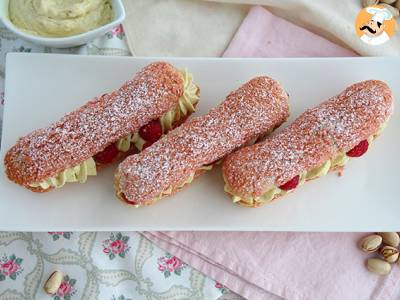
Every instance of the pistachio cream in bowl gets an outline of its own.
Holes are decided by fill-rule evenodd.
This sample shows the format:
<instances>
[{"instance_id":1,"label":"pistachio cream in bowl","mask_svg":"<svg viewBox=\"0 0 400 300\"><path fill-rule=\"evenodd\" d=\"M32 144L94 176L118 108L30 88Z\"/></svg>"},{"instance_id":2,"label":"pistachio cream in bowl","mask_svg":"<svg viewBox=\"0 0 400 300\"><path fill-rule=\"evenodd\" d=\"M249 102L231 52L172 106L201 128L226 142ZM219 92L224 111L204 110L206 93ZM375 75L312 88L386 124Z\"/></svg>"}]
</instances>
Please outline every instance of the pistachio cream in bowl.
<instances>
[{"instance_id":1,"label":"pistachio cream in bowl","mask_svg":"<svg viewBox=\"0 0 400 300\"><path fill-rule=\"evenodd\" d=\"M2 21L6 27L20 37L33 43L50 47L63 48L81 45L105 33L120 24L125 19L125 12L121 0L0 0L1 14Z\"/></svg>"}]
</instances>

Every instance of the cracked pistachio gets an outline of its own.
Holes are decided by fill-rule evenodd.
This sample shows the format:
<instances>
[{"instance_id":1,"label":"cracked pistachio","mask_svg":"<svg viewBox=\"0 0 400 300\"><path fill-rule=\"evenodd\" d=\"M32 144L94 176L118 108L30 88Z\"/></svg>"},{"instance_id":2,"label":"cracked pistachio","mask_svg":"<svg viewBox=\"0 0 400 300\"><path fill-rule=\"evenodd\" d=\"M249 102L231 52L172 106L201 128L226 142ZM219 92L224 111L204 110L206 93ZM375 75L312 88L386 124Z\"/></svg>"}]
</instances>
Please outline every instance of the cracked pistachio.
<instances>
[{"instance_id":1,"label":"cracked pistachio","mask_svg":"<svg viewBox=\"0 0 400 300\"><path fill-rule=\"evenodd\" d=\"M390 263L394 263L398 260L399 256L399 251L397 248L390 246L384 246L380 251L380 253L385 260Z\"/></svg>"}]
</instances>

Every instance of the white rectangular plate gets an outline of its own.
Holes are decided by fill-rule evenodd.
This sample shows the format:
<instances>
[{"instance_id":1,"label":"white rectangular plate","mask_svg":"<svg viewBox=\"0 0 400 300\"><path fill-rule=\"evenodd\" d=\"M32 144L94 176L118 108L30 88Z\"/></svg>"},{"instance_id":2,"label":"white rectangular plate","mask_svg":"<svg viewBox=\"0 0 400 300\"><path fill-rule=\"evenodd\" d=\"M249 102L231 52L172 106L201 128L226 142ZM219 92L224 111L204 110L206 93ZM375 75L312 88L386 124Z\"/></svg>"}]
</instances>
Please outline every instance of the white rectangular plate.
<instances>
[{"instance_id":1,"label":"white rectangular plate","mask_svg":"<svg viewBox=\"0 0 400 300\"><path fill-rule=\"evenodd\" d=\"M95 177L91 177L86 184L69 184L61 189L42 194L33 193L7 180L2 162L0 168L0 230L42 231L175 230L259 230L282 231L400 231L400 198L397 188L400 183L400 116L397 108L385 132L362 158L351 160L342 177L332 174L306 184L293 193L271 204L255 209L246 208L233 204L223 191L223 181L219 167L204 175L183 191L152 206L138 209L123 204L114 197L113 182L113 172L116 166L110 166ZM6 93L1 158L19 137L37 128L46 126L93 97L117 88L145 65L155 60L150 58L99 57L33 54L8 54L6 69ZM180 58L166 59L177 67L190 70L201 89L201 100L196 115L201 115L224 99L227 94L252 77L259 75L268 75L280 81L290 95L291 117L284 127L305 110L340 92L350 84L367 79L378 79L386 81L393 90L396 99L400 96L398 73L400 69L400 58L235 59Z\"/></svg>"}]
</instances>

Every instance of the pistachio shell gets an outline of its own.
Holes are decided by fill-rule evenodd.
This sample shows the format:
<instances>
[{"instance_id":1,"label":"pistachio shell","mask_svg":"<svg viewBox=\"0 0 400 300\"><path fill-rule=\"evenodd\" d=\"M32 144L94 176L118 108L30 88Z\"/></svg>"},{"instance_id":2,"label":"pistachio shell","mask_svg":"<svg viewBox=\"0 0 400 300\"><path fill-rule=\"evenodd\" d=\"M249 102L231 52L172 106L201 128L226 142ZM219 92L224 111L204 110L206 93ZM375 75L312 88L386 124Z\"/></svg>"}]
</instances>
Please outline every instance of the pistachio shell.
<instances>
[{"instance_id":1,"label":"pistachio shell","mask_svg":"<svg viewBox=\"0 0 400 300\"><path fill-rule=\"evenodd\" d=\"M367 260L367 266L368 270L376 274L381 275L388 275L391 270L391 265L387 262L383 260L375 258L372 258Z\"/></svg>"},{"instance_id":2,"label":"pistachio shell","mask_svg":"<svg viewBox=\"0 0 400 300\"><path fill-rule=\"evenodd\" d=\"M395 8L399 9L400 11L400 0L397 0L395 4L394 3Z\"/></svg>"},{"instance_id":3,"label":"pistachio shell","mask_svg":"<svg viewBox=\"0 0 400 300\"><path fill-rule=\"evenodd\" d=\"M390 11L393 16L394 18L395 16L395 18L399 16L399 9L392 6L388 4L384 3L380 4L380 5L385 7L386 9Z\"/></svg>"},{"instance_id":4,"label":"pistachio shell","mask_svg":"<svg viewBox=\"0 0 400 300\"><path fill-rule=\"evenodd\" d=\"M383 238L379 235L375 234L374 235L370 235L363 238L360 243L360 246L363 251L369 253L377 251L380 246L382 243Z\"/></svg>"},{"instance_id":5,"label":"pistachio shell","mask_svg":"<svg viewBox=\"0 0 400 300\"><path fill-rule=\"evenodd\" d=\"M380 251L380 253L385 260L390 263L394 263L398 260L399 256L399 251L397 248L390 246L384 246Z\"/></svg>"},{"instance_id":6,"label":"pistachio shell","mask_svg":"<svg viewBox=\"0 0 400 300\"><path fill-rule=\"evenodd\" d=\"M46 282L44 286L44 289L46 293L51 294L55 294L58 290L62 282L63 276L63 275L60 271L56 271L52 273Z\"/></svg>"},{"instance_id":7,"label":"pistachio shell","mask_svg":"<svg viewBox=\"0 0 400 300\"><path fill-rule=\"evenodd\" d=\"M400 267L400 258L397 262Z\"/></svg>"},{"instance_id":8,"label":"pistachio shell","mask_svg":"<svg viewBox=\"0 0 400 300\"><path fill-rule=\"evenodd\" d=\"M382 238L383 239L383 243L393 247L398 247L400 243L400 239L399 235L395 232L380 232L382 233L378 233Z\"/></svg>"},{"instance_id":9,"label":"pistachio shell","mask_svg":"<svg viewBox=\"0 0 400 300\"><path fill-rule=\"evenodd\" d=\"M395 0L380 0L381 3L392 4L397 1Z\"/></svg>"},{"instance_id":10,"label":"pistachio shell","mask_svg":"<svg viewBox=\"0 0 400 300\"><path fill-rule=\"evenodd\" d=\"M367 7L373 5L375 5L379 3L379 0L362 0L362 5L363 7Z\"/></svg>"}]
</instances>

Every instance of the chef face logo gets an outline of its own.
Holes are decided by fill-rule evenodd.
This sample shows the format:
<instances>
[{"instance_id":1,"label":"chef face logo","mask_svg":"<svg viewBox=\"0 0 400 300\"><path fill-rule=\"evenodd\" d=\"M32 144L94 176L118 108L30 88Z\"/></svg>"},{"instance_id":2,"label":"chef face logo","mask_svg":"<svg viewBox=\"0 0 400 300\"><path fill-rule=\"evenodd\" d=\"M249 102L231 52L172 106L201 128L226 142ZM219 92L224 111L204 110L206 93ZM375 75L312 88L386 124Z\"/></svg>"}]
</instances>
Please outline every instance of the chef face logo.
<instances>
[{"instance_id":1,"label":"chef face logo","mask_svg":"<svg viewBox=\"0 0 400 300\"><path fill-rule=\"evenodd\" d=\"M372 38L373 37L381 35L383 33L386 26L383 24L377 21L369 20L365 25L364 23L360 29L362 31L368 36Z\"/></svg>"},{"instance_id":2,"label":"chef face logo","mask_svg":"<svg viewBox=\"0 0 400 300\"><path fill-rule=\"evenodd\" d=\"M370 6L362 10L361 10L356 19L355 26L356 32L360 39L364 42L370 45L380 45L386 43L394 33L395 27L395 21L390 11L382 6Z\"/></svg>"}]
</instances>

